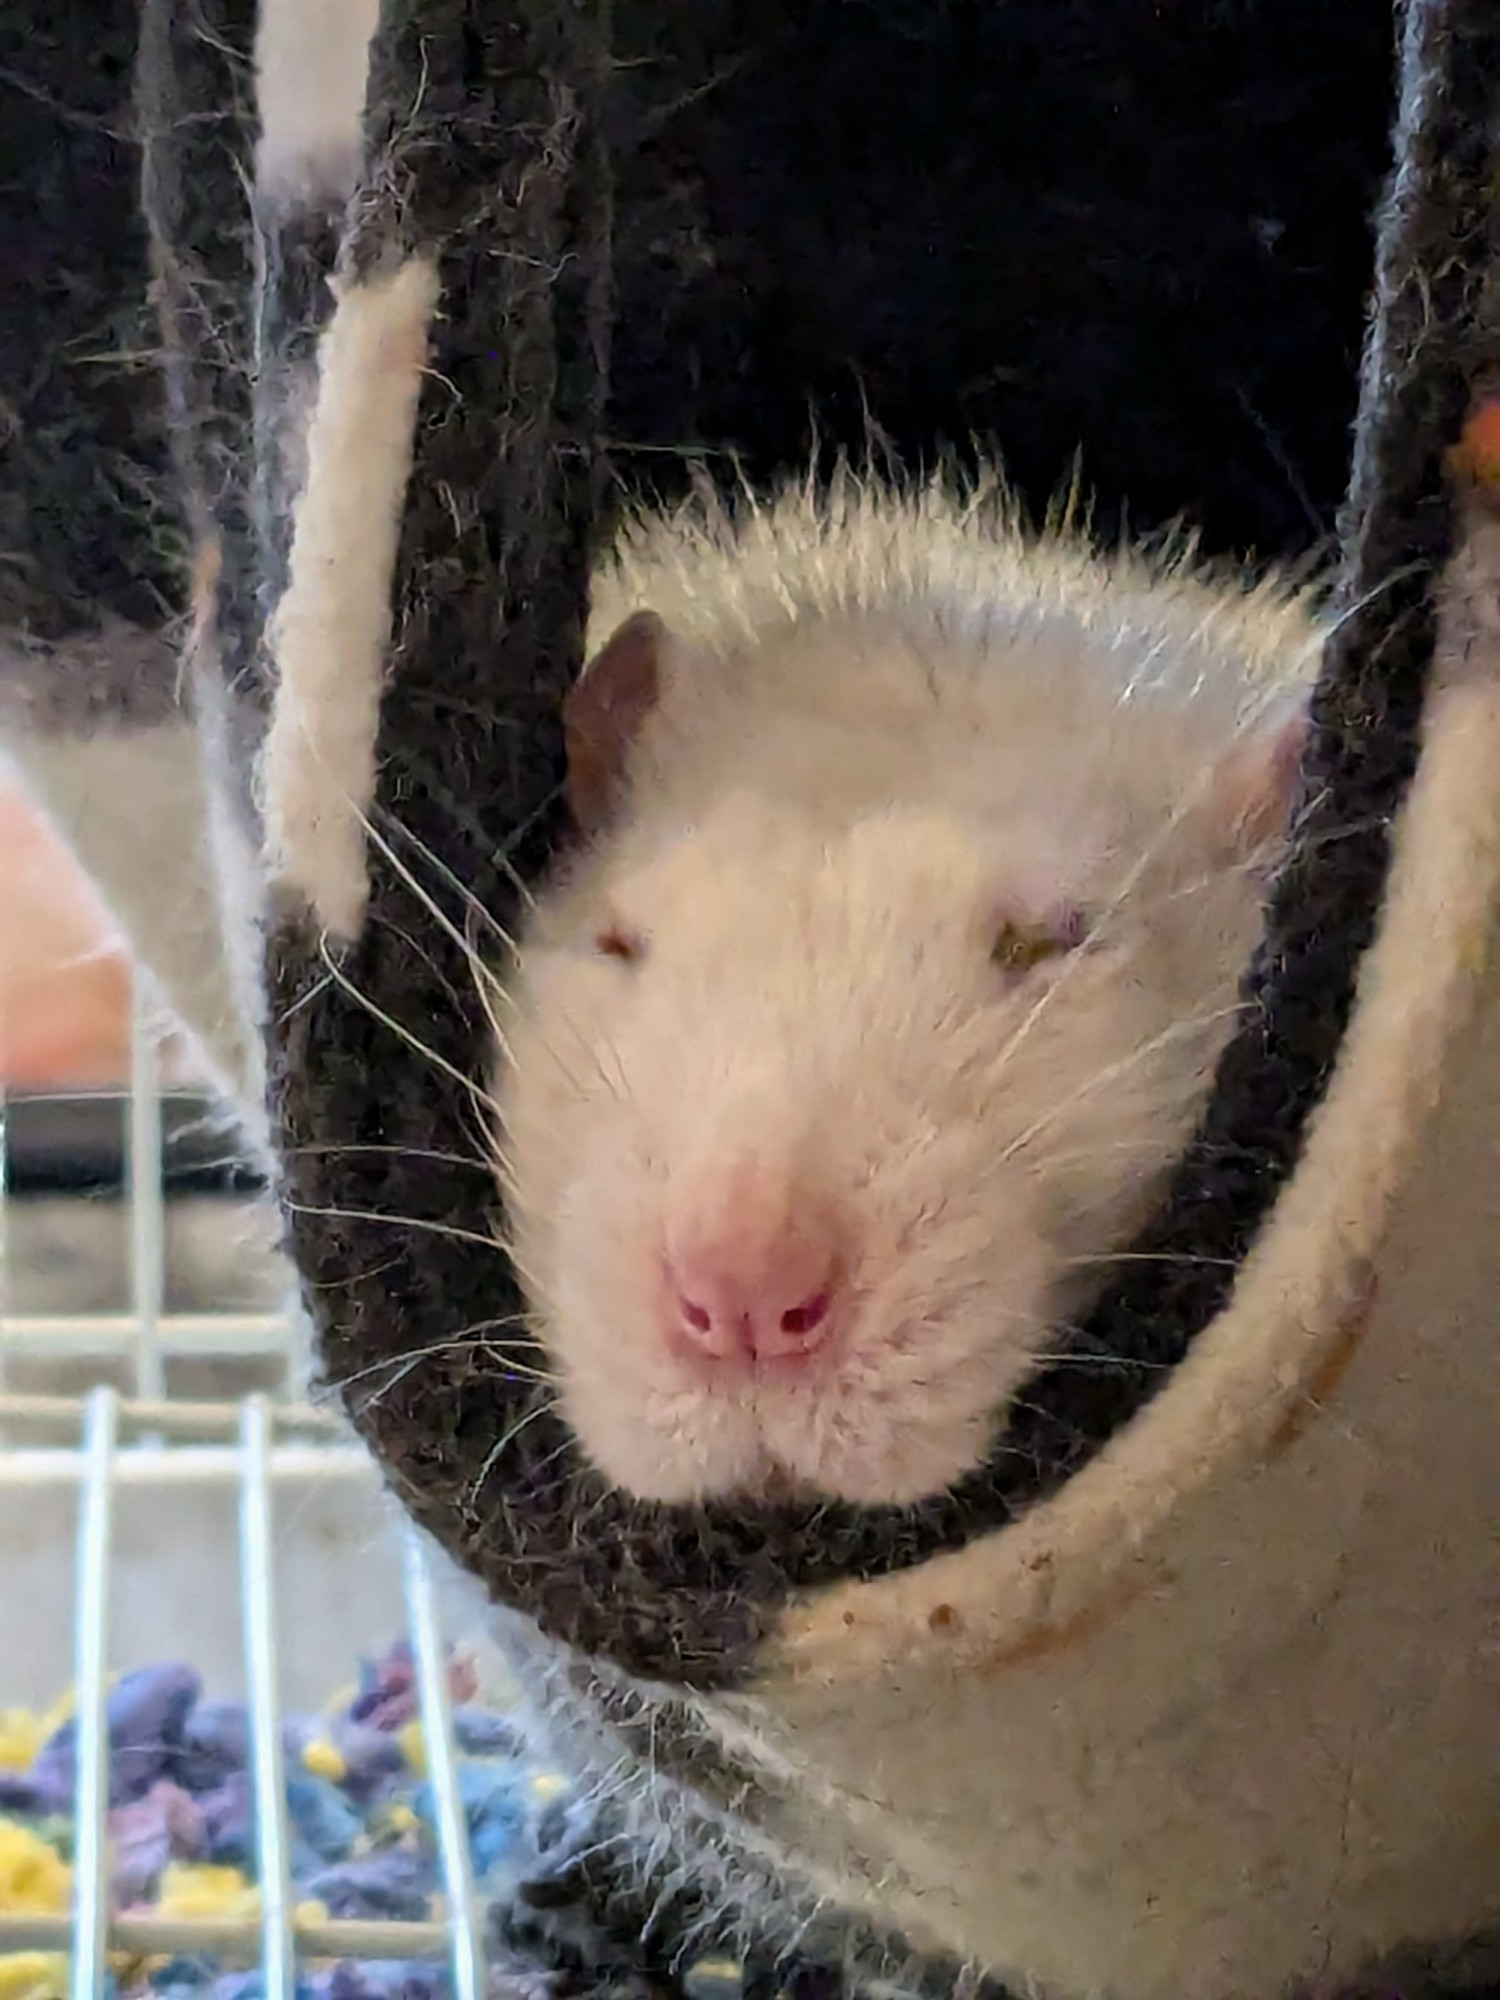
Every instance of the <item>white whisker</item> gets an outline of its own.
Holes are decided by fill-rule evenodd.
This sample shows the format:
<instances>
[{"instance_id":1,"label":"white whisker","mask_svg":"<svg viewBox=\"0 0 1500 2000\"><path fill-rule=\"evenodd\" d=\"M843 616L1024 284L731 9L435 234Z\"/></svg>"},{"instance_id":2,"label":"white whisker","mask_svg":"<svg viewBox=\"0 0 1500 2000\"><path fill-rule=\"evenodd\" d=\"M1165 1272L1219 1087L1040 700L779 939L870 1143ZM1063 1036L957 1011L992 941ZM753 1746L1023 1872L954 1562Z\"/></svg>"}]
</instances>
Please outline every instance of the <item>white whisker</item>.
<instances>
[{"instance_id":1,"label":"white whisker","mask_svg":"<svg viewBox=\"0 0 1500 2000\"><path fill-rule=\"evenodd\" d=\"M1036 1120L1005 1148L1000 1157L1000 1165L1008 1162L1054 1124L1061 1116L1105 1084L1119 1079L1174 1041L1194 1035L1219 1020L1234 1017L1241 1009L1236 1005L1174 1023L1160 1033L1147 1039L1123 1058L1103 1066Z\"/></svg>"},{"instance_id":2,"label":"white whisker","mask_svg":"<svg viewBox=\"0 0 1500 2000\"><path fill-rule=\"evenodd\" d=\"M491 1472L504 1454L529 1424L553 1412L555 1404L548 1401L538 1401L502 1436L490 1450L465 1495L465 1504L472 1508L478 1501Z\"/></svg>"},{"instance_id":3,"label":"white whisker","mask_svg":"<svg viewBox=\"0 0 1500 2000\"><path fill-rule=\"evenodd\" d=\"M505 1253L496 1238L432 1219L332 1206L317 1206L286 1200L283 1205L289 1213L321 1219L366 1222L388 1227L425 1231L454 1241L467 1243L501 1256Z\"/></svg>"},{"instance_id":4,"label":"white whisker","mask_svg":"<svg viewBox=\"0 0 1500 2000\"><path fill-rule=\"evenodd\" d=\"M334 964L325 938L322 942L322 954L330 976L357 1004L437 1069L457 1083L491 1113L494 1109L493 1102L483 1090L443 1057L422 1042L409 1030L373 1002Z\"/></svg>"},{"instance_id":5,"label":"white whisker","mask_svg":"<svg viewBox=\"0 0 1500 2000\"><path fill-rule=\"evenodd\" d=\"M361 815L363 826L369 838L386 858L398 876L451 940L468 956L473 955L473 948L453 920L395 851L393 846L376 827L368 815ZM513 942L477 900L425 846L420 840L402 826L402 833L450 882L455 891L466 898L468 907L494 928L508 949L514 950ZM400 820L393 820L394 825L401 826Z\"/></svg>"}]
</instances>

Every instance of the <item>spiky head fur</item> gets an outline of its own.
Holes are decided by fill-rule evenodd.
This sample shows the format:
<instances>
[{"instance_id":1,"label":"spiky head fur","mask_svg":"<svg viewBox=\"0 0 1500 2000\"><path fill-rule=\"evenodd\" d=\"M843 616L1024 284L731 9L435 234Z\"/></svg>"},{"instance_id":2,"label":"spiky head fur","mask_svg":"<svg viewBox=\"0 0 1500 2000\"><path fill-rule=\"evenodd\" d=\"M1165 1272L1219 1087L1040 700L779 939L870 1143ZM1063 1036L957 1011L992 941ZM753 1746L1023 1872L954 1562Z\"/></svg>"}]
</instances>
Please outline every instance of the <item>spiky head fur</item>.
<instances>
[{"instance_id":1,"label":"spiky head fur","mask_svg":"<svg viewBox=\"0 0 1500 2000\"><path fill-rule=\"evenodd\" d=\"M1175 559L1099 554L1065 527L1027 535L998 489L896 491L849 478L733 512L711 503L631 525L597 582L594 638L644 606L665 626L659 695L625 749L618 810L543 895L508 988L500 1082L510 1229L571 1425L605 1475L641 1497L677 1500L790 1487L865 1503L910 1501L940 1491L982 1459L1027 1375L1055 1355L1188 1137L1230 1028L1260 917L1267 849L1283 827L1291 772L1284 690L1307 679L1317 643L1305 606L1279 585L1233 588ZM787 1219L829 1213L850 1245L851 1323L834 1365L809 1378L724 1387L687 1376L660 1337L659 1263L682 1215L743 1202L750 1184ZM1023 965L999 946L1017 935L1042 941Z\"/></svg>"}]
</instances>

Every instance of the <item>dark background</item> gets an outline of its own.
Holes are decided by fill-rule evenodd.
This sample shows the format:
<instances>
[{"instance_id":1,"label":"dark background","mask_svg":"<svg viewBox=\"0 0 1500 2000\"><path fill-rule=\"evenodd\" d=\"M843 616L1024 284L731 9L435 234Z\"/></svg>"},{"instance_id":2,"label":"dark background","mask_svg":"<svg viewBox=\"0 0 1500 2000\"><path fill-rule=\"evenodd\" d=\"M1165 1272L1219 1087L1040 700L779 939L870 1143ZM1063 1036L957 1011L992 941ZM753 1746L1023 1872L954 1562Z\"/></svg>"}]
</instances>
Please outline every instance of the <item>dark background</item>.
<instances>
[{"instance_id":1,"label":"dark background","mask_svg":"<svg viewBox=\"0 0 1500 2000\"><path fill-rule=\"evenodd\" d=\"M1287 555L1327 536L1344 482L1371 248L1370 220L1388 158L1393 10L1376 0L694 0L694 5L619 5L617 331L611 431L624 477L664 492L682 485L685 454L760 477L803 458L811 436L860 449L871 418L909 463L975 439L1000 450L1027 500L1042 505L1080 459L1102 525L1147 528L1183 514L1216 550ZM148 622L179 595L148 328L128 105L135 10L128 0L50 6L22 0L0 22L0 445L0 622L66 623L104 604Z\"/></svg>"},{"instance_id":2,"label":"dark background","mask_svg":"<svg viewBox=\"0 0 1500 2000\"><path fill-rule=\"evenodd\" d=\"M623 441L736 443L758 475L803 449L811 408L828 438L859 445L867 409L907 456L975 436L998 447L1032 502L1046 501L1079 453L1103 520L1153 525L1185 511L1218 548L1282 554L1327 532L1344 484L1372 244L1371 218L1387 165L1394 56L1391 8L1374 0L831 0L800 6L743 0L692 8L703 46L678 58L682 91L718 70L723 82L662 121L620 176L622 319L617 341L617 430ZM671 81L642 67L634 86L643 101L670 99Z\"/></svg>"}]
</instances>

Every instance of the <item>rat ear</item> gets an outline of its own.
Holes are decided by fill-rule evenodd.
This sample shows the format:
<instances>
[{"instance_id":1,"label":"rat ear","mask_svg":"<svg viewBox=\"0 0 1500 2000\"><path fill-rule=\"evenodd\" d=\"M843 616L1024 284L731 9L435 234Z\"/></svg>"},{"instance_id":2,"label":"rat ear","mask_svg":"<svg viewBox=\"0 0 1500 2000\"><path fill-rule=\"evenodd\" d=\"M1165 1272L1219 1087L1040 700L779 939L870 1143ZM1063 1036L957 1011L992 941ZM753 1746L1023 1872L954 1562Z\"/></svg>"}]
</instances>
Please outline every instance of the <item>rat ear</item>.
<instances>
[{"instance_id":1,"label":"rat ear","mask_svg":"<svg viewBox=\"0 0 1500 2000\"><path fill-rule=\"evenodd\" d=\"M567 800L575 823L583 833L593 833L607 822L618 802L628 750L659 699L666 628L654 612L640 610L624 620L587 664L563 703Z\"/></svg>"},{"instance_id":2,"label":"rat ear","mask_svg":"<svg viewBox=\"0 0 1500 2000\"><path fill-rule=\"evenodd\" d=\"M1306 696L1278 698L1245 726L1215 772L1209 803L1214 845L1225 861L1251 861L1271 853L1288 832L1299 789L1302 757L1309 726Z\"/></svg>"}]
</instances>

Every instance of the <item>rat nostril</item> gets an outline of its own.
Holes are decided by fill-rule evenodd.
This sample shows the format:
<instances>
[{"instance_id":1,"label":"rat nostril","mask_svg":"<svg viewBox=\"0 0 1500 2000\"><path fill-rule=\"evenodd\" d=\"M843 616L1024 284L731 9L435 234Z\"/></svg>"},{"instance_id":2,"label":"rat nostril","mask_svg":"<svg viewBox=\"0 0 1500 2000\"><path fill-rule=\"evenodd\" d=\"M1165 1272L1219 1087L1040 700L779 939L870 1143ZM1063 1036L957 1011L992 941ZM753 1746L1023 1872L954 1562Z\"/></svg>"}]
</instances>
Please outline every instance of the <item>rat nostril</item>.
<instances>
[{"instance_id":1,"label":"rat nostril","mask_svg":"<svg viewBox=\"0 0 1500 2000\"><path fill-rule=\"evenodd\" d=\"M827 1315L831 1302L831 1289L826 1286L816 1293L782 1314L780 1322L782 1331L791 1335L803 1335L816 1329Z\"/></svg>"},{"instance_id":2,"label":"rat nostril","mask_svg":"<svg viewBox=\"0 0 1500 2000\"><path fill-rule=\"evenodd\" d=\"M692 1357L732 1363L767 1362L804 1363L831 1343L842 1311L843 1289L842 1265L824 1235L784 1230L753 1231L734 1219L720 1229L707 1230L662 1254L662 1324L668 1341Z\"/></svg>"},{"instance_id":3,"label":"rat nostril","mask_svg":"<svg viewBox=\"0 0 1500 2000\"><path fill-rule=\"evenodd\" d=\"M706 1333L711 1330L713 1322L711 1314L706 1308L685 1296L679 1296L679 1306L683 1319L687 1326L699 1333Z\"/></svg>"}]
</instances>

